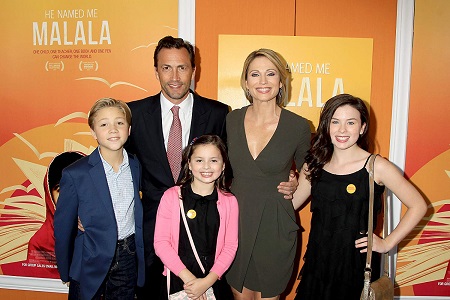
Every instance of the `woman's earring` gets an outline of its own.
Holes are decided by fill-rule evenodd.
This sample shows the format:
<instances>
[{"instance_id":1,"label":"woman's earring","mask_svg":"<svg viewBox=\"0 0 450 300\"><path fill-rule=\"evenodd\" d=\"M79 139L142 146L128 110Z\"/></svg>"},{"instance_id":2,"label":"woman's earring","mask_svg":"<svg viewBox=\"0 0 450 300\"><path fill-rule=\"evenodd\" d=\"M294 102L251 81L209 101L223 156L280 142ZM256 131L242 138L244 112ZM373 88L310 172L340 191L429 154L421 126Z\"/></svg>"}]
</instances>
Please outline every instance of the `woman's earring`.
<instances>
[{"instance_id":1,"label":"woman's earring","mask_svg":"<svg viewBox=\"0 0 450 300\"><path fill-rule=\"evenodd\" d=\"M246 91L246 94L247 98L250 98L251 96L248 88Z\"/></svg>"},{"instance_id":2,"label":"woman's earring","mask_svg":"<svg viewBox=\"0 0 450 300\"><path fill-rule=\"evenodd\" d=\"M279 99L283 98L282 97L282 90L283 89L279 88L279 92L277 96L278 96Z\"/></svg>"}]
</instances>

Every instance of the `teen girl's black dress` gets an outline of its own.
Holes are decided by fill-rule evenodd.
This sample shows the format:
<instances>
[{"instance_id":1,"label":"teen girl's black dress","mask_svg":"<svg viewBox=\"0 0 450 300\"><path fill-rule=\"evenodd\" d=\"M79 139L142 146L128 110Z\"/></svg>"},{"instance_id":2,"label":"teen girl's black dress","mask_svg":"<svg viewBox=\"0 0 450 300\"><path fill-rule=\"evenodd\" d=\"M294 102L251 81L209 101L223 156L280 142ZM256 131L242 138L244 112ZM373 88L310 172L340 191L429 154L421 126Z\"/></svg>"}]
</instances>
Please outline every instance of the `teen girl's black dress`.
<instances>
[{"instance_id":1,"label":"teen girl's black dress","mask_svg":"<svg viewBox=\"0 0 450 300\"><path fill-rule=\"evenodd\" d=\"M367 160L363 168L353 173L345 175L336 175L323 170L318 179L312 182L311 195L312 193L311 209L312 213L311 226L307 248L304 258L304 265L301 271L299 284L295 300L339 299L348 300L359 299L363 288L364 272L366 257L366 253L360 253L360 249L355 248L355 240L365 235L367 231L369 196L369 175L366 168ZM376 225L376 215L380 211L382 194L385 188L375 183L374 192L374 229ZM373 252L372 263L372 280L376 280L379 275L380 254Z\"/></svg>"},{"instance_id":2,"label":"teen girl's black dress","mask_svg":"<svg viewBox=\"0 0 450 300\"><path fill-rule=\"evenodd\" d=\"M205 275L202 271L194 255L184 224L180 215L180 235L178 249L178 255L188 270L189 270L198 278L203 278L208 274L214 264L218 232L220 224L220 218L217 206L218 194L216 188L211 195L203 196L194 193L189 185L181 189L185 214L190 210L195 210L196 214L195 218L186 218L193 239L199 256L205 270ZM231 289L223 275L222 278L213 284L214 293L217 300L233 300ZM183 290L183 282L178 276L171 276L171 294Z\"/></svg>"}]
</instances>

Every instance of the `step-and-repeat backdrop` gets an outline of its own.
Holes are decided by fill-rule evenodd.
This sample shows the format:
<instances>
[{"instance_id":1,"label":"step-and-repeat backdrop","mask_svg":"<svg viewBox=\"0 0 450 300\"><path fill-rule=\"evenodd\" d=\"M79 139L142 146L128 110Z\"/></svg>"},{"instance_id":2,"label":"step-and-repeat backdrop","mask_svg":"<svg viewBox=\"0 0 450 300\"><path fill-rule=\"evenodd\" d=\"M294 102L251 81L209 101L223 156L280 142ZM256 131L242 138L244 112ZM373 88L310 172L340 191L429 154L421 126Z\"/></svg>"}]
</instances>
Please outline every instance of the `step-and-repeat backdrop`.
<instances>
[{"instance_id":1,"label":"step-and-repeat backdrop","mask_svg":"<svg viewBox=\"0 0 450 300\"><path fill-rule=\"evenodd\" d=\"M1 9L3 54L1 58L2 71L0 75L2 117L4 122L0 134L0 274L5 275L45 278L58 278L53 249L53 215L55 198L46 191L44 178L54 157L62 152L77 151L88 154L97 146L89 131L87 124L87 112L96 100L103 97L111 97L127 101L144 98L159 91L159 84L154 76L153 57L155 45L161 37L168 35L178 36L178 0L152 1L142 0L111 2L106 0L96 1L81 0L75 1L24 0L20 1L4 1Z\"/></svg>"}]
</instances>

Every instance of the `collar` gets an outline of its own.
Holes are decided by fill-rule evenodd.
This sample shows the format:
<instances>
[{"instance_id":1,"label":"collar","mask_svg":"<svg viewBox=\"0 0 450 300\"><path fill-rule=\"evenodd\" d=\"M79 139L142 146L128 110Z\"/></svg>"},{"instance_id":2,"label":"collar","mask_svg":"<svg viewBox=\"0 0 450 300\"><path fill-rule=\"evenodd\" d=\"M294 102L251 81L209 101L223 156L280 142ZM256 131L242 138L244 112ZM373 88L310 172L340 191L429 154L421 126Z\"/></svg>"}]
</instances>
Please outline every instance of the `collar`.
<instances>
[{"instance_id":1,"label":"collar","mask_svg":"<svg viewBox=\"0 0 450 300\"><path fill-rule=\"evenodd\" d=\"M106 173L114 172L113 168L102 156L100 150L100 146L98 146L99 150L98 152ZM120 166L119 167L119 171L122 171L124 168L129 166L129 160L128 155L125 149L123 147L123 160Z\"/></svg>"},{"instance_id":2,"label":"collar","mask_svg":"<svg viewBox=\"0 0 450 300\"><path fill-rule=\"evenodd\" d=\"M160 95L161 111L163 115L170 113L171 108L175 105L167 99L161 91ZM180 103L176 105L180 107L180 113L184 113L188 111L188 109L186 108L192 107L193 103L193 95L190 91L186 99L185 99Z\"/></svg>"},{"instance_id":3,"label":"collar","mask_svg":"<svg viewBox=\"0 0 450 300\"><path fill-rule=\"evenodd\" d=\"M210 195L202 196L197 194L193 192L190 184L189 184L184 188L186 189L186 193L190 195L194 200L199 200L214 201L218 200L218 193L216 188L214 188L212 193Z\"/></svg>"}]
</instances>

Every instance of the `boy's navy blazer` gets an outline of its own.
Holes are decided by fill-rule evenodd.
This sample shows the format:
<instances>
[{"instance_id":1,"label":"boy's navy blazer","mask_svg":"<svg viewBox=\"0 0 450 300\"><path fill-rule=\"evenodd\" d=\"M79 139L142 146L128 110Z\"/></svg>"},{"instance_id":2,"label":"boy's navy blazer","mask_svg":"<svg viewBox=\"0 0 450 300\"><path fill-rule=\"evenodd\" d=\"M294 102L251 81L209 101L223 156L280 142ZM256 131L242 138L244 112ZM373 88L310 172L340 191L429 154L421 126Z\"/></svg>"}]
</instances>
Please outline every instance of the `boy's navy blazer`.
<instances>
[{"instance_id":1,"label":"boy's navy blazer","mask_svg":"<svg viewBox=\"0 0 450 300\"><path fill-rule=\"evenodd\" d=\"M57 203L54 222L55 234L55 250L58 269L62 281L68 282L70 278L79 282L83 299L91 299L97 291L106 277L114 256L118 238L117 226L111 198L103 164L97 147L92 154L81 159L64 169L60 183L60 193ZM140 178L141 168L139 162L135 156L128 154L134 189L135 242L138 265L138 285L142 286L144 282L144 254L142 225L143 221L143 214L142 203L139 196ZM77 229L78 216L84 226L84 232Z\"/></svg>"}]
</instances>

